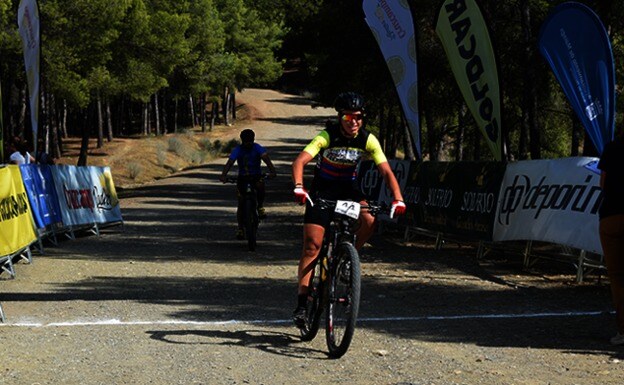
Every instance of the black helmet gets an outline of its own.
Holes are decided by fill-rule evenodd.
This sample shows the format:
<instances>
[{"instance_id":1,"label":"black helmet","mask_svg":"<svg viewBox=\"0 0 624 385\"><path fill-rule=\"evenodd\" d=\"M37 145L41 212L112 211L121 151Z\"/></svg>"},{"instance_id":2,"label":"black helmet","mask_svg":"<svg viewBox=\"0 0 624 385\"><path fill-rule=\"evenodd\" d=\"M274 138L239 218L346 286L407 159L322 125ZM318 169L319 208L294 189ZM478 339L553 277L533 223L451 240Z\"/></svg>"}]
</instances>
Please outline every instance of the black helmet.
<instances>
[{"instance_id":1,"label":"black helmet","mask_svg":"<svg viewBox=\"0 0 624 385\"><path fill-rule=\"evenodd\" d=\"M253 142L255 139L255 133L253 130L249 129L244 129L240 134L240 138L242 142Z\"/></svg>"},{"instance_id":2,"label":"black helmet","mask_svg":"<svg viewBox=\"0 0 624 385\"><path fill-rule=\"evenodd\" d=\"M345 92L339 94L335 100L334 106L337 112L341 112L346 110L355 111L364 111L364 106L365 104L364 99L361 95L354 92Z\"/></svg>"}]
</instances>

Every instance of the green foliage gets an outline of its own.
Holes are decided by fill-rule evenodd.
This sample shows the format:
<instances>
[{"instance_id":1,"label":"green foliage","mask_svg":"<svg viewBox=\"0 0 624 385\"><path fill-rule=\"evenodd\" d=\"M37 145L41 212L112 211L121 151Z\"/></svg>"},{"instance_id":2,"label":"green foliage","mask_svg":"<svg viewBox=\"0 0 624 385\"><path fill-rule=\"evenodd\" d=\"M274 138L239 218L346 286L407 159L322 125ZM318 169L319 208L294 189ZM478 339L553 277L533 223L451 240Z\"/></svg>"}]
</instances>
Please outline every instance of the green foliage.
<instances>
[{"instance_id":1,"label":"green foliage","mask_svg":"<svg viewBox=\"0 0 624 385\"><path fill-rule=\"evenodd\" d=\"M217 141L215 141L215 148L220 148L221 152L221 153L228 154L237 146L241 143L239 141L235 139L231 139L222 146L220 142L219 141L219 146L217 146Z\"/></svg>"}]
</instances>

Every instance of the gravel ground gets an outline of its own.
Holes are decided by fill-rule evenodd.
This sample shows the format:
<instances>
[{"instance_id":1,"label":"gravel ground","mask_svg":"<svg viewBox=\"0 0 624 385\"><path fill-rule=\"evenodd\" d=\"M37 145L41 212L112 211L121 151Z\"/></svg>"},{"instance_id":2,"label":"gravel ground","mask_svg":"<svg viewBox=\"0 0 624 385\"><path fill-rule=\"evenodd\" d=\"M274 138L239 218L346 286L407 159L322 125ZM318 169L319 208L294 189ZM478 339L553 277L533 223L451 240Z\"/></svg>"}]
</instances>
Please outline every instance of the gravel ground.
<instances>
[{"instance_id":1,"label":"gravel ground","mask_svg":"<svg viewBox=\"0 0 624 385\"><path fill-rule=\"evenodd\" d=\"M420 235L406 242L400 229L387 228L362 250L363 286L360 322L350 349L342 359L329 360L322 332L313 342L303 343L289 321L295 298L296 267L301 241L301 208L291 203L289 163L333 111L313 108L303 99L266 90L247 90L237 98L256 110L254 126L259 142L268 147L281 175L268 184L268 219L261 225L258 250L251 254L240 241L234 240L234 187L216 181L224 160L188 170L146 186L124 192L121 202L125 225L103 229L100 236L84 234L73 240L62 240L58 246L46 245L44 256L35 254L33 265L18 264L16 279L0 274L0 300L7 315L7 323L0 326L0 384L440 384L624 384L624 349L608 345L614 326L606 280L592 274L583 285L575 283L573 265L541 261L529 271L522 269L521 256L512 250L494 249L478 261L473 245L448 242L437 252L432 238Z\"/></svg>"}]
</instances>

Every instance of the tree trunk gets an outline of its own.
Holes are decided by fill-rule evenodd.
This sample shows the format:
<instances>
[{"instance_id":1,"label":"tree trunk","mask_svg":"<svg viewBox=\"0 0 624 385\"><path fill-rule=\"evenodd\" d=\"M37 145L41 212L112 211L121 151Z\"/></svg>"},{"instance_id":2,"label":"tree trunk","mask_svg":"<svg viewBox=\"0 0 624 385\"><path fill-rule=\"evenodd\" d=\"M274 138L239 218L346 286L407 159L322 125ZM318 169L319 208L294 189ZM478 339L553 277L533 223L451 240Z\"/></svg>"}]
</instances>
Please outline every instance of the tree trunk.
<instances>
[{"instance_id":1,"label":"tree trunk","mask_svg":"<svg viewBox=\"0 0 624 385\"><path fill-rule=\"evenodd\" d=\"M191 128L195 126L196 124L196 118L194 104L193 98L192 94L189 94L189 105L191 121Z\"/></svg>"},{"instance_id":2,"label":"tree trunk","mask_svg":"<svg viewBox=\"0 0 624 385\"><path fill-rule=\"evenodd\" d=\"M211 117L210 126L210 130L211 132L214 128L217 116L218 116L218 102L214 101L212 103Z\"/></svg>"},{"instance_id":3,"label":"tree trunk","mask_svg":"<svg viewBox=\"0 0 624 385\"><path fill-rule=\"evenodd\" d=\"M107 97L105 101L106 109L106 113L107 133L107 140L108 142L112 142L113 138L113 125L112 120L113 120L111 112L110 103L110 101Z\"/></svg>"},{"instance_id":4,"label":"tree trunk","mask_svg":"<svg viewBox=\"0 0 624 385\"><path fill-rule=\"evenodd\" d=\"M87 166L88 151L90 134L89 108L84 112L84 116L82 128L82 136L80 152L79 158L76 166Z\"/></svg>"},{"instance_id":5,"label":"tree trunk","mask_svg":"<svg viewBox=\"0 0 624 385\"><path fill-rule=\"evenodd\" d=\"M166 97L163 97L161 111L162 119L161 117L162 128L162 132L165 136L168 132L168 119Z\"/></svg>"},{"instance_id":6,"label":"tree trunk","mask_svg":"<svg viewBox=\"0 0 624 385\"><path fill-rule=\"evenodd\" d=\"M231 95L231 99L232 117L232 121L235 122L236 120L236 99L235 92L232 92Z\"/></svg>"},{"instance_id":7,"label":"tree trunk","mask_svg":"<svg viewBox=\"0 0 624 385\"><path fill-rule=\"evenodd\" d=\"M203 134L206 130L206 94L202 92L200 101L201 103L201 131Z\"/></svg>"},{"instance_id":8,"label":"tree trunk","mask_svg":"<svg viewBox=\"0 0 624 385\"><path fill-rule=\"evenodd\" d=\"M229 88L226 87L226 90L224 94L223 107L224 122L226 126L231 126L230 115L230 101L231 103Z\"/></svg>"},{"instance_id":9,"label":"tree trunk","mask_svg":"<svg viewBox=\"0 0 624 385\"><path fill-rule=\"evenodd\" d=\"M149 107L149 103L143 103L143 111L142 115L143 125L143 134L146 136L150 135L149 134L149 110L148 112Z\"/></svg>"},{"instance_id":10,"label":"tree trunk","mask_svg":"<svg viewBox=\"0 0 624 385\"><path fill-rule=\"evenodd\" d=\"M177 132L178 130L178 99L176 98L174 102L174 132Z\"/></svg>"},{"instance_id":11,"label":"tree trunk","mask_svg":"<svg viewBox=\"0 0 624 385\"><path fill-rule=\"evenodd\" d=\"M67 125L68 113L68 108L66 99L63 99L63 104L62 117L60 127L62 135L62 138L65 139L68 137Z\"/></svg>"},{"instance_id":12,"label":"tree trunk","mask_svg":"<svg viewBox=\"0 0 624 385\"><path fill-rule=\"evenodd\" d=\"M154 95L154 106L153 108L155 116L155 124L156 136L161 136L160 123L159 103L158 98L158 93L157 91Z\"/></svg>"},{"instance_id":13,"label":"tree trunk","mask_svg":"<svg viewBox=\"0 0 624 385\"><path fill-rule=\"evenodd\" d=\"M458 109L458 124L456 136L456 146L455 161L461 161L464 159L463 148L464 139L467 108L465 104L462 104L460 109Z\"/></svg>"},{"instance_id":14,"label":"tree trunk","mask_svg":"<svg viewBox=\"0 0 624 385\"><path fill-rule=\"evenodd\" d=\"M531 159L541 159L541 133L537 124L536 112L537 108L535 85L536 80L534 63L536 62L535 57L534 43L531 28L531 20L529 0L520 0L522 25L525 47L525 67L524 88L522 115L522 129L529 132L529 146ZM520 154L520 159L526 159L526 145L525 148L519 150ZM519 135L522 137L526 138L526 132Z\"/></svg>"},{"instance_id":15,"label":"tree trunk","mask_svg":"<svg viewBox=\"0 0 624 385\"><path fill-rule=\"evenodd\" d=\"M415 140L412 137L410 129L405 119L401 116L401 121L403 129L403 143L405 158L407 160L415 160L414 148L413 144Z\"/></svg>"},{"instance_id":16,"label":"tree trunk","mask_svg":"<svg viewBox=\"0 0 624 385\"><path fill-rule=\"evenodd\" d=\"M97 146L96 146L98 149L103 147L104 120L103 118L102 107L101 96L99 92L98 91L96 98L97 113L98 131L97 142Z\"/></svg>"}]
</instances>

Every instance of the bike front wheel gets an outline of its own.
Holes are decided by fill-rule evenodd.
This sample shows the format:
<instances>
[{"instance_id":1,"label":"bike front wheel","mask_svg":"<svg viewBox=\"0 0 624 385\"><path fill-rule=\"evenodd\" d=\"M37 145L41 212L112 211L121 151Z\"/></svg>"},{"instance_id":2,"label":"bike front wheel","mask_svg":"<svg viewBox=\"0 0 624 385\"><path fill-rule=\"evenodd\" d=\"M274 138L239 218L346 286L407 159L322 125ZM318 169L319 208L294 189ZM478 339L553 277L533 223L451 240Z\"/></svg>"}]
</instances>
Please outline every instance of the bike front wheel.
<instances>
[{"instance_id":1,"label":"bike front wheel","mask_svg":"<svg viewBox=\"0 0 624 385\"><path fill-rule=\"evenodd\" d=\"M310 285L310 291L308 295L308 300L306 310L306 323L304 327L300 329L301 341L312 341L316 336L319 329L321 316L323 311L323 303L325 296L325 272L322 265L324 262L324 258L320 257L316 263Z\"/></svg>"},{"instance_id":2,"label":"bike front wheel","mask_svg":"<svg viewBox=\"0 0 624 385\"><path fill-rule=\"evenodd\" d=\"M345 354L351 342L355 329L360 300L361 280L361 268L358 254L354 246L349 243L342 243L336 248L329 282L327 311L326 318L326 340L330 357L337 358Z\"/></svg>"}]
</instances>

